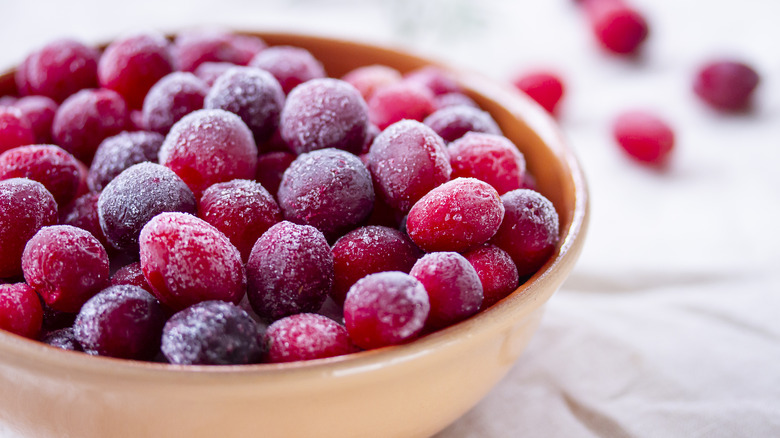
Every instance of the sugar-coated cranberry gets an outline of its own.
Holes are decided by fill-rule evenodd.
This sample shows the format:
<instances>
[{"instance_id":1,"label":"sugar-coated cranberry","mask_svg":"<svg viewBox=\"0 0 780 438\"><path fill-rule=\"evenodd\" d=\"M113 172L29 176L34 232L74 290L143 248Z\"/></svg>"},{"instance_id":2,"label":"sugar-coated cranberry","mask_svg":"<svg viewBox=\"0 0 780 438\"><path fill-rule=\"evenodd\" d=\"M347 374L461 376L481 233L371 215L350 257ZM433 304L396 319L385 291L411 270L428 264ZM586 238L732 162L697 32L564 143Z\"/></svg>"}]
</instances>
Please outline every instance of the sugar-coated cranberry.
<instances>
[{"instance_id":1,"label":"sugar-coated cranberry","mask_svg":"<svg viewBox=\"0 0 780 438\"><path fill-rule=\"evenodd\" d=\"M127 105L122 97L116 92L105 89L90 90L80 91L66 99L59 107L53 121L52 130L54 141L60 146L85 163L90 163L95 152L101 142L105 139L121 132L128 126L129 118L129 113Z\"/></svg>"},{"instance_id":2,"label":"sugar-coated cranberry","mask_svg":"<svg viewBox=\"0 0 780 438\"><path fill-rule=\"evenodd\" d=\"M58 108L58 104L53 99L43 96L26 96L15 102L14 106L21 111L23 116L30 124L35 136L35 143L40 144L47 144L53 141L51 132L54 117Z\"/></svg>"},{"instance_id":3,"label":"sugar-coated cranberry","mask_svg":"<svg viewBox=\"0 0 780 438\"><path fill-rule=\"evenodd\" d=\"M361 348L370 349L399 344L414 340L421 332L429 315L430 307L428 295L422 283L406 273L394 271L387 271L366 276L353 285L347 294L344 305L344 316L346 328L353 342Z\"/></svg>"},{"instance_id":4,"label":"sugar-coated cranberry","mask_svg":"<svg viewBox=\"0 0 780 438\"><path fill-rule=\"evenodd\" d=\"M136 164L149 161L156 162L164 138L160 133L145 131L137 131L135 132L123 132L104 140L97 149L89 170L88 183L90 190L98 192L104 189L106 185L122 172L128 168Z\"/></svg>"},{"instance_id":5,"label":"sugar-coated cranberry","mask_svg":"<svg viewBox=\"0 0 780 438\"><path fill-rule=\"evenodd\" d=\"M269 228L282 220L282 213L274 198L263 186L256 182L247 180L235 180L216 184L205 190L199 202L198 211L199 216L225 234L241 253L242 259L246 261L257 239Z\"/></svg>"},{"instance_id":6,"label":"sugar-coated cranberry","mask_svg":"<svg viewBox=\"0 0 780 438\"><path fill-rule=\"evenodd\" d=\"M133 35L113 41L105 50L101 56L98 65L98 79L101 87L113 90L120 94L131 108L140 108L149 89L160 79L174 70L173 60L168 40L160 33L148 32Z\"/></svg>"},{"instance_id":7,"label":"sugar-coated cranberry","mask_svg":"<svg viewBox=\"0 0 780 438\"><path fill-rule=\"evenodd\" d=\"M433 189L419 200L412 208L407 217L406 228L409 236L415 244L426 252L439 251L463 251L485 243L495 234L501 224L504 214L504 207L498 192L488 184L473 178L457 178Z\"/></svg>"},{"instance_id":8,"label":"sugar-coated cranberry","mask_svg":"<svg viewBox=\"0 0 780 438\"><path fill-rule=\"evenodd\" d=\"M0 278L7 278L19 276L22 272L21 258L26 244L42 227L57 224L57 204L52 195L41 183L24 178L13 178L6 180L0 181L0 266Z\"/></svg>"},{"instance_id":9,"label":"sugar-coated cranberry","mask_svg":"<svg viewBox=\"0 0 780 438\"><path fill-rule=\"evenodd\" d=\"M375 199L370 172L356 155L337 149L322 149L300 155L285 172L278 191L279 204L287 220L316 227L330 239L336 238L365 220L370 215Z\"/></svg>"},{"instance_id":10,"label":"sugar-coated cranberry","mask_svg":"<svg viewBox=\"0 0 780 438\"><path fill-rule=\"evenodd\" d=\"M345 74L342 79L355 87L366 101L373 95L375 90L381 86L402 81L402 77L399 71L391 67L377 64L359 67Z\"/></svg>"},{"instance_id":11,"label":"sugar-coated cranberry","mask_svg":"<svg viewBox=\"0 0 780 438\"><path fill-rule=\"evenodd\" d=\"M433 93L427 88L412 82L403 81L378 87L367 102L370 121L382 129L404 119L422 121L436 109Z\"/></svg>"},{"instance_id":12,"label":"sugar-coated cranberry","mask_svg":"<svg viewBox=\"0 0 780 438\"><path fill-rule=\"evenodd\" d=\"M234 304L215 300L198 303L175 314L166 322L163 330L161 350L170 363L181 365L238 365L258 362L262 357L261 336L258 326L248 313Z\"/></svg>"},{"instance_id":13,"label":"sugar-coated cranberry","mask_svg":"<svg viewBox=\"0 0 780 438\"><path fill-rule=\"evenodd\" d=\"M375 188L380 196L393 208L402 212L407 212L415 202L432 189L449 180L452 170L443 140L427 126L416 121L404 120L389 127L378 135L371 147L368 156L369 168L374 178Z\"/></svg>"},{"instance_id":14,"label":"sugar-coated cranberry","mask_svg":"<svg viewBox=\"0 0 780 438\"><path fill-rule=\"evenodd\" d=\"M368 109L359 92L347 82L330 78L312 79L297 87L289 93L281 114L280 127L280 135L291 150L298 154L326 148L338 148L357 154L363 149L369 124Z\"/></svg>"},{"instance_id":15,"label":"sugar-coated cranberry","mask_svg":"<svg viewBox=\"0 0 780 438\"><path fill-rule=\"evenodd\" d=\"M77 198L59 210L60 224L67 225L71 225L86 230L96 237L105 248L109 249L109 244L101 228L98 213L98 207L99 193L95 192L89 192Z\"/></svg>"},{"instance_id":16,"label":"sugar-coated cranberry","mask_svg":"<svg viewBox=\"0 0 780 438\"><path fill-rule=\"evenodd\" d=\"M163 143L159 155L159 162L173 170L190 188L198 196L208 187L214 184L235 179L251 179L255 177L258 151L251 132L240 117L230 112L218 109L204 109L189 114L175 124Z\"/></svg>"},{"instance_id":17,"label":"sugar-coated cranberry","mask_svg":"<svg viewBox=\"0 0 780 438\"><path fill-rule=\"evenodd\" d=\"M743 110L749 107L753 93L760 80L758 73L750 66L742 62L729 60L717 60L703 66L696 75L693 88L695 92L701 99L714 108L725 111L734 111Z\"/></svg>"},{"instance_id":18,"label":"sugar-coated cranberry","mask_svg":"<svg viewBox=\"0 0 780 438\"><path fill-rule=\"evenodd\" d=\"M66 327L49 332L41 338L41 342L60 349L72 351L83 351L78 341L75 336L75 333L72 327Z\"/></svg>"},{"instance_id":19,"label":"sugar-coated cranberry","mask_svg":"<svg viewBox=\"0 0 780 438\"><path fill-rule=\"evenodd\" d=\"M234 67L223 74L216 80L205 98L204 107L208 109L222 109L238 115L246 124L253 133L255 140L258 144L267 141L278 128L280 115L285 100L285 96L279 84L271 74L258 68L246 67Z\"/></svg>"},{"instance_id":20,"label":"sugar-coated cranberry","mask_svg":"<svg viewBox=\"0 0 780 438\"><path fill-rule=\"evenodd\" d=\"M25 94L43 95L60 102L80 90L88 88L94 88L98 85L97 74L97 64L100 55L98 51L79 42L69 39L61 39L50 43L29 55L16 74L17 87Z\"/></svg>"},{"instance_id":21,"label":"sugar-coated cranberry","mask_svg":"<svg viewBox=\"0 0 780 438\"><path fill-rule=\"evenodd\" d=\"M536 191L525 189L518 189L502 194L502 199L505 209L504 219L496 235L491 239L491 243L506 251L515 263L520 277L524 277L532 274L545 264L552 255L559 240L559 218L554 206L549 200Z\"/></svg>"},{"instance_id":22,"label":"sugar-coated cranberry","mask_svg":"<svg viewBox=\"0 0 780 438\"><path fill-rule=\"evenodd\" d=\"M74 325L75 337L87 354L139 360L150 359L158 352L163 329L166 319L165 311L158 301L147 291L137 286L129 285L119 285L106 288L87 301L80 310Z\"/></svg>"},{"instance_id":23,"label":"sugar-coated cranberry","mask_svg":"<svg viewBox=\"0 0 780 438\"><path fill-rule=\"evenodd\" d=\"M189 214L174 212L166 212L153 217L143 228L139 237L141 267L147 280L152 287L154 295L164 304L176 311L202 301L217 300L238 303L245 294L246 288L246 273L239 252L224 234L203 220Z\"/></svg>"},{"instance_id":24,"label":"sugar-coated cranberry","mask_svg":"<svg viewBox=\"0 0 780 438\"><path fill-rule=\"evenodd\" d=\"M0 329L22 336L33 339L37 338L42 326L42 308L38 297L34 289L24 283L17 283L15 284L0 284Z\"/></svg>"},{"instance_id":25,"label":"sugar-coated cranberry","mask_svg":"<svg viewBox=\"0 0 780 438\"><path fill-rule=\"evenodd\" d=\"M269 363L277 363L326 358L348 354L359 350L352 342L345 327L322 315L310 313L301 313L282 318L271 324L265 333L264 340L267 347L266 357Z\"/></svg>"},{"instance_id":26,"label":"sugar-coated cranberry","mask_svg":"<svg viewBox=\"0 0 780 438\"><path fill-rule=\"evenodd\" d=\"M463 255L475 269L483 287L483 292L484 298L482 304L481 309L486 309L507 296L511 293L518 287L519 279L517 268L509 255L503 250L494 245L488 245L468 252Z\"/></svg>"},{"instance_id":27,"label":"sugar-coated cranberry","mask_svg":"<svg viewBox=\"0 0 780 438\"><path fill-rule=\"evenodd\" d=\"M399 230L383 226L364 226L351 231L338 239L332 248L334 263L334 281L331 296L337 303L342 304L350 287L360 279L370 274L386 271L399 271L408 273L422 253L409 239L406 235Z\"/></svg>"},{"instance_id":28,"label":"sugar-coated cranberry","mask_svg":"<svg viewBox=\"0 0 780 438\"><path fill-rule=\"evenodd\" d=\"M452 92L440 95L435 97L435 107L437 110L448 107L453 106L457 106L461 105L474 107L475 108L479 108L479 105L472 99L466 95L460 92Z\"/></svg>"},{"instance_id":29,"label":"sugar-coated cranberry","mask_svg":"<svg viewBox=\"0 0 780 438\"><path fill-rule=\"evenodd\" d=\"M257 163L256 180L273 195L276 196L285 171L296 158L295 154L288 152L278 151L262 154L258 156Z\"/></svg>"},{"instance_id":30,"label":"sugar-coated cranberry","mask_svg":"<svg viewBox=\"0 0 780 438\"><path fill-rule=\"evenodd\" d=\"M17 108L8 106L0 106L0 152L20 146L32 144L35 142L35 133L30 123L24 116L21 110Z\"/></svg>"},{"instance_id":31,"label":"sugar-coated cranberry","mask_svg":"<svg viewBox=\"0 0 780 438\"><path fill-rule=\"evenodd\" d=\"M6 95L2 95L4 96L0 96L0 106L6 107L10 107L14 106L19 99L18 97L14 96Z\"/></svg>"},{"instance_id":32,"label":"sugar-coated cranberry","mask_svg":"<svg viewBox=\"0 0 780 438\"><path fill-rule=\"evenodd\" d=\"M441 95L450 93L463 91L454 78L451 73L439 67L433 66L425 66L411 71L404 75L404 80L408 82L415 83L423 86L430 90L435 95Z\"/></svg>"},{"instance_id":33,"label":"sugar-coated cranberry","mask_svg":"<svg viewBox=\"0 0 780 438\"><path fill-rule=\"evenodd\" d=\"M22 256L22 264L25 281L38 292L47 304L54 309L65 312L77 312L86 301L108 285L109 275L109 260L105 249L92 234L82 229L68 225L55 225L41 228L27 243Z\"/></svg>"},{"instance_id":34,"label":"sugar-coated cranberry","mask_svg":"<svg viewBox=\"0 0 780 438\"><path fill-rule=\"evenodd\" d=\"M621 54L632 54L638 51L648 35L648 25L643 15L622 0L584 0L583 5L585 9L593 31L601 46L612 53Z\"/></svg>"},{"instance_id":35,"label":"sugar-coated cranberry","mask_svg":"<svg viewBox=\"0 0 780 438\"><path fill-rule=\"evenodd\" d=\"M205 62L198 66L193 73L197 77L202 80L210 87L216 82L217 78L228 70L236 67L236 64L225 62Z\"/></svg>"},{"instance_id":36,"label":"sugar-coated cranberry","mask_svg":"<svg viewBox=\"0 0 780 438\"><path fill-rule=\"evenodd\" d=\"M432 129L447 142L451 142L460 138L465 134L469 132L477 132L498 135L502 134L501 130L490 114L477 108L462 105L460 106L450 106L437 110L424 119L424 123Z\"/></svg>"},{"instance_id":37,"label":"sugar-coated cranberry","mask_svg":"<svg viewBox=\"0 0 780 438\"><path fill-rule=\"evenodd\" d=\"M156 163L146 162L134 165L122 172L107 185L101 193L97 204L101 228L111 246L121 251L137 251L139 234L146 223L156 215L163 212L182 212L195 214L196 210L196 199L193 193L181 179L169 169Z\"/></svg>"},{"instance_id":38,"label":"sugar-coated cranberry","mask_svg":"<svg viewBox=\"0 0 780 438\"><path fill-rule=\"evenodd\" d=\"M634 159L642 163L657 166L663 166L668 163L674 144L674 133L667 123L653 114L643 111L631 111L620 114L613 123L613 136L625 152Z\"/></svg>"},{"instance_id":39,"label":"sugar-coated cranberry","mask_svg":"<svg viewBox=\"0 0 780 438\"><path fill-rule=\"evenodd\" d=\"M164 77L152 86L144 99L142 113L142 119L144 128L164 135L168 133L173 125L186 115L192 112L203 108L205 97L209 90L209 86L202 80L191 73L183 72L174 72Z\"/></svg>"},{"instance_id":40,"label":"sugar-coated cranberry","mask_svg":"<svg viewBox=\"0 0 780 438\"><path fill-rule=\"evenodd\" d=\"M488 183L492 186L501 194L523 187L524 177L527 173L525 160L523 155L511 141L505 137L480 133L468 133L460 139L452 143L448 147L452 169L452 177L472 177Z\"/></svg>"},{"instance_id":41,"label":"sugar-coated cranberry","mask_svg":"<svg viewBox=\"0 0 780 438\"><path fill-rule=\"evenodd\" d=\"M264 319L273 320L296 313L307 312L316 312L322 305L331 290L333 279L333 257L324 235L314 227L283 221L268 229L255 243L246 266L248 279L248 296L250 304L256 313Z\"/></svg>"},{"instance_id":42,"label":"sugar-coated cranberry","mask_svg":"<svg viewBox=\"0 0 780 438\"><path fill-rule=\"evenodd\" d=\"M236 35L229 32L218 30L193 30L180 33L175 39L173 49L174 59L179 70L190 72L194 71L201 64L207 62L226 62L245 66L256 54L264 49L266 45L260 38L250 36Z\"/></svg>"},{"instance_id":43,"label":"sugar-coated cranberry","mask_svg":"<svg viewBox=\"0 0 780 438\"><path fill-rule=\"evenodd\" d=\"M152 289L145 277L141 268L140 262L133 262L120 268L111 276L110 281L111 285L117 286L118 285L131 285L140 287L151 293Z\"/></svg>"},{"instance_id":44,"label":"sugar-coated cranberry","mask_svg":"<svg viewBox=\"0 0 780 438\"><path fill-rule=\"evenodd\" d=\"M564 92L564 88L562 79L554 73L546 71L530 71L522 74L513 79L513 83L517 88L525 93L544 108L547 112L554 115L563 96Z\"/></svg>"},{"instance_id":45,"label":"sugar-coated cranberry","mask_svg":"<svg viewBox=\"0 0 780 438\"><path fill-rule=\"evenodd\" d=\"M48 145L29 145L8 150L0 154L0 180L19 177L31 179L42 183L54 197L58 205L64 206L75 197L80 181L80 174L77 160L70 154L58 146Z\"/></svg>"},{"instance_id":46,"label":"sugar-coated cranberry","mask_svg":"<svg viewBox=\"0 0 780 438\"><path fill-rule=\"evenodd\" d=\"M266 49L257 54L250 62L250 66L260 68L269 72L277 79L286 95L299 84L314 79L327 77L323 65L307 50L302 48L289 46L274 46Z\"/></svg>"}]
</instances>

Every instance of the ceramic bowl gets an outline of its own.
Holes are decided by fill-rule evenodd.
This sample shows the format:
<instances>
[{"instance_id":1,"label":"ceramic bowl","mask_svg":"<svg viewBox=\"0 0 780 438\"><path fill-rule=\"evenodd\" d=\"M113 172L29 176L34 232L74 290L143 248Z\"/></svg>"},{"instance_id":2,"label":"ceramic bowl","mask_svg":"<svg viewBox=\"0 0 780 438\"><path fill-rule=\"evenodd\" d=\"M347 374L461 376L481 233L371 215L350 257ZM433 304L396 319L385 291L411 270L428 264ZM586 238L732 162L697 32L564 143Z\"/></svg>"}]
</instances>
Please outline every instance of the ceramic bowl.
<instances>
[{"instance_id":1,"label":"ceramic bowl","mask_svg":"<svg viewBox=\"0 0 780 438\"><path fill-rule=\"evenodd\" d=\"M406 344L334 358L297 363L236 366L178 366L97 357L62 350L0 331L0 424L23 437L76 437L80 438L163 437L426 437L438 432L469 410L495 386L520 356L540 322L546 302L568 276L582 248L588 219L588 194L581 167L551 118L537 105L507 85L471 73L453 70L453 74L471 97L494 117L507 137L520 147L541 191L553 202L560 216L561 242L553 258L537 273L503 301L461 323ZM337 77L360 65L385 64L404 72L436 62L396 50L349 41L295 34L259 33L271 45L283 44L304 47L323 63L330 76ZM15 92L11 73L0 76L0 95Z\"/></svg>"}]
</instances>

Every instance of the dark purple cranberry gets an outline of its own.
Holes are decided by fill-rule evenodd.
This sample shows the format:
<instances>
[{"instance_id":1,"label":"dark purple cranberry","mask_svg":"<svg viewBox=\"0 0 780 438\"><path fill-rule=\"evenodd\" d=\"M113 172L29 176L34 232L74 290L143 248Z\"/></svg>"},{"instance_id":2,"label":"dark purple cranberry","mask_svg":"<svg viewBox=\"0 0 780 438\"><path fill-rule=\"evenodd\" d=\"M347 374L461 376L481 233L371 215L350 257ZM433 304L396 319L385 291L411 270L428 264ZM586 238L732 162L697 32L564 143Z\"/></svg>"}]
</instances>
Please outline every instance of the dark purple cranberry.
<instances>
[{"instance_id":1,"label":"dark purple cranberry","mask_svg":"<svg viewBox=\"0 0 780 438\"><path fill-rule=\"evenodd\" d=\"M123 171L135 164L148 161L156 162L164 137L156 132L139 131L135 132L124 132L106 139L99 146L90 167L87 182L91 191L99 192L103 190L107 184Z\"/></svg>"},{"instance_id":2,"label":"dark purple cranberry","mask_svg":"<svg viewBox=\"0 0 780 438\"><path fill-rule=\"evenodd\" d=\"M463 105L451 106L439 109L424 119L424 123L430 127L447 142L452 142L462 137L469 132L479 132L497 135L502 135L501 130L490 114L477 108Z\"/></svg>"},{"instance_id":3,"label":"dark purple cranberry","mask_svg":"<svg viewBox=\"0 0 780 438\"><path fill-rule=\"evenodd\" d=\"M164 77L150 89L144 100L142 111L142 124L144 128L164 135L168 133L173 125L186 115L190 113L203 108L204 100L209 90L209 86L203 81L191 73L183 72L174 72Z\"/></svg>"},{"instance_id":4,"label":"dark purple cranberry","mask_svg":"<svg viewBox=\"0 0 780 438\"><path fill-rule=\"evenodd\" d=\"M747 109L750 104L752 95L760 80L758 73L750 66L742 62L727 60L713 61L703 66L697 74L694 83L694 91L700 98L712 107L724 111L737 111Z\"/></svg>"},{"instance_id":5,"label":"dark purple cranberry","mask_svg":"<svg viewBox=\"0 0 780 438\"><path fill-rule=\"evenodd\" d=\"M74 329L71 327L66 327L49 332L41 338L41 342L60 349L72 351L83 351L75 335Z\"/></svg>"}]
</instances>

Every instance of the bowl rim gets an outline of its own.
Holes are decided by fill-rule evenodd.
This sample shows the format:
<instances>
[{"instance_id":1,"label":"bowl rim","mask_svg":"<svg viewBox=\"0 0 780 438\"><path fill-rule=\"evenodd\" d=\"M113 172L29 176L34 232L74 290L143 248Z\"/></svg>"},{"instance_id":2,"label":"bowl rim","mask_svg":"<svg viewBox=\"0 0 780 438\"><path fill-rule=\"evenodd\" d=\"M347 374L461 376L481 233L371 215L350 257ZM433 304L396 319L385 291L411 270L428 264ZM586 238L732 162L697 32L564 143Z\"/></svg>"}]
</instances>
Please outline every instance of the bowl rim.
<instances>
[{"instance_id":1,"label":"bowl rim","mask_svg":"<svg viewBox=\"0 0 780 438\"><path fill-rule=\"evenodd\" d=\"M497 324L531 313L541 307L557 288L543 287L550 282L554 282L555 273L570 268L579 256L585 236L589 217L589 194L583 171L574 152L550 115L535 102L509 85L488 78L481 74L457 68L406 49L373 42L364 43L346 39L304 32L244 31L239 29L232 32L279 41L292 40L344 46L381 52L392 57L401 57L423 64L442 68L452 73L465 88L497 103L526 125L558 159L568 171L574 191L574 202L571 219L566 228L560 230L561 238L553 257L542 267L507 297L490 307L457 324L426 335L406 344L389 346L330 358L283 363L267 363L240 365L180 365L105 357L58 349L38 341L0 330L0 350L5 352L0 364L7 358L15 362L23 362L42 367L53 364L64 375L70 372L85 372L95 376L153 379L158 382L175 382L206 383L217 380L290 376L308 373L333 376L358 373L373 369L382 364L410 361L422 355L430 354L447 345L456 344L472 333L483 331L490 323ZM15 71L11 69L0 73L0 78L12 75Z\"/></svg>"}]
</instances>

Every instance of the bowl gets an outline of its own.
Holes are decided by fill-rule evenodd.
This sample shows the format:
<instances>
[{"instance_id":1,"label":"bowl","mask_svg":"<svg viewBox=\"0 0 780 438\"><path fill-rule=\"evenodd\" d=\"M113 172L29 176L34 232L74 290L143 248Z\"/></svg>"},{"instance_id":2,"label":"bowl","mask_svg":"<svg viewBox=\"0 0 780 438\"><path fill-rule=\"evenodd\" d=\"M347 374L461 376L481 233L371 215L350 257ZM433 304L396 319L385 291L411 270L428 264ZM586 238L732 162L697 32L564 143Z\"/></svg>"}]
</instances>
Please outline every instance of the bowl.
<instances>
[{"instance_id":1,"label":"bowl","mask_svg":"<svg viewBox=\"0 0 780 438\"><path fill-rule=\"evenodd\" d=\"M533 277L496 305L458 324L407 344L338 357L297 363L232 366L181 366L97 357L57 349L0 330L0 423L23 437L247 437L427 437L443 429L475 405L512 367L540 324L545 303L569 275L582 248L588 220L588 192L581 168L552 119L535 103L511 87L469 72L451 70L468 95L493 116L507 137L520 147L542 193L554 203L560 218L561 241L553 257ZM306 48L323 63L330 76L337 77L360 65L385 64L404 72L426 65L447 66L401 51L355 42L300 34L248 33L259 36L271 45L285 44ZM15 93L12 71L0 76L0 95Z\"/></svg>"}]
</instances>

